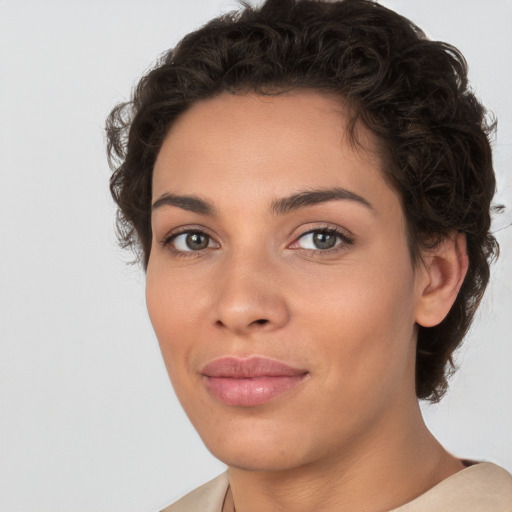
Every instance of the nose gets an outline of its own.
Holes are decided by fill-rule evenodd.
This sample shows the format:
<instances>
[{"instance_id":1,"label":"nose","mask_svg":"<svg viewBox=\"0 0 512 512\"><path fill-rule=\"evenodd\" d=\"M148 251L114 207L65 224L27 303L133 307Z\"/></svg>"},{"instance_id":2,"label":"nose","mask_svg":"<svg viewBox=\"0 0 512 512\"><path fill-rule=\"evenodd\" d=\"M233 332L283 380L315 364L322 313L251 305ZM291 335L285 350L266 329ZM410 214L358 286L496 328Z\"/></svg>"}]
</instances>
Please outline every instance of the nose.
<instances>
[{"instance_id":1,"label":"nose","mask_svg":"<svg viewBox=\"0 0 512 512\"><path fill-rule=\"evenodd\" d=\"M290 315L284 291L280 283L278 272L272 268L270 263L262 258L241 255L237 258L233 257L226 261L219 270L218 286L215 294L213 311L215 325L219 328L228 330L238 335L247 335L255 332L276 330L284 326L289 320Z\"/></svg>"}]
</instances>

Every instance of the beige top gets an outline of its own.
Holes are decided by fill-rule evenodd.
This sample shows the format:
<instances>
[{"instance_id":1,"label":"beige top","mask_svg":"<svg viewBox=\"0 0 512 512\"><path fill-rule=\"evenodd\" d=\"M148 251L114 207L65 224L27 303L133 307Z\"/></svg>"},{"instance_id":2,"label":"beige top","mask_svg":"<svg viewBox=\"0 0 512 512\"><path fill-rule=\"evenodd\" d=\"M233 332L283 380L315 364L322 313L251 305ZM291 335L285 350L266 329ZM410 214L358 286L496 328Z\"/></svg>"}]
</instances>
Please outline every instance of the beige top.
<instances>
[{"instance_id":1,"label":"beige top","mask_svg":"<svg viewBox=\"0 0 512 512\"><path fill-rule=\"evenodd\" d=\"M512 477L506 470L492 463L481 463L469 467L451 476L414 500L389 512L512 512ZM221 512L229 481L227 472L194 490L160 512Z\"/></svg>"}]
</instances>

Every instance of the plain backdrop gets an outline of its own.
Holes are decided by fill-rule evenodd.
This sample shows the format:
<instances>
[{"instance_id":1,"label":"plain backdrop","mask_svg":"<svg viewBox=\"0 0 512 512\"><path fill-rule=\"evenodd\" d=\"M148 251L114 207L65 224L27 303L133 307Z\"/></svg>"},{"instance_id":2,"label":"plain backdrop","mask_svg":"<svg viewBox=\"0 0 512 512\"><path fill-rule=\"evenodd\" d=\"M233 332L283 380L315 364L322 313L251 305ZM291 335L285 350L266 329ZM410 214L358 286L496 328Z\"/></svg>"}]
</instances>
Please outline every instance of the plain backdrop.
<instances>
[{"instance_id":1,"label":"plain backdrop","mask_svg":"<svg viewBox=\"0 0 512 512\"><path fill-rule=\"evenodd\" d=\"M114 104L127 98L135 82L160 53L212 17L237 7L232 0L0 0L0 510L4 512L107 511L116 512L155 511L225 469L208 453L181 410L171 389L145 309L143 272L125 263L132 257L117 249L113 230L114 208L107 189L109 174L104 152L104 119ZM452 381L449 394L440 405L423 407L428 425L450 451L461 457L492 460L512 471L512 227L512 146L512 2L508 0L382 0L384 4L415 20L432 38L448 41L460 48L468 60L472 82L481 99L499 118L499 131L494 146L499 185L497 200L508 207L493 225L502 247L502 259L495 265L492 281L474 326L457 358L461 368Z\"/></svg>"}]
</instances>

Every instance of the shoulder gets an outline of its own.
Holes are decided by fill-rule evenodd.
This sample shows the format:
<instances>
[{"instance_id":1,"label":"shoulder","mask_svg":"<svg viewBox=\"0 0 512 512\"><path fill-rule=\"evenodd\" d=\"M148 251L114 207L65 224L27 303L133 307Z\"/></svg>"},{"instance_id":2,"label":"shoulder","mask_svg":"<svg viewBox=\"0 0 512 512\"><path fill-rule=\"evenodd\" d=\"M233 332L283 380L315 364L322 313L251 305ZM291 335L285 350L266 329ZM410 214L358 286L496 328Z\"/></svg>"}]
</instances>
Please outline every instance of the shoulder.
<instances>
[{"instance_id":1,"label":"shoulder","mask_svg":"<svg viewBox=\"0 0 512 512\"><path fill-rule=\"evenodd\" d=\"M396 509L391 512L430 512L436 510L448 510L452 512L512 512L512 476L504 469L492 463L483 462L469 467L451 476L411 502Z\"/></svg>"},{"instance_id":2,"label":"shoulder","mask_svg":"<svg viewBox=\"0 0 512 512\"><path fill-rule=\"evenodd\" d=\"M195 489L174 503L162 510L161 512L221 512L222 507L229 483L228 473L226 472Z\"/></svg>"}]
</instances>

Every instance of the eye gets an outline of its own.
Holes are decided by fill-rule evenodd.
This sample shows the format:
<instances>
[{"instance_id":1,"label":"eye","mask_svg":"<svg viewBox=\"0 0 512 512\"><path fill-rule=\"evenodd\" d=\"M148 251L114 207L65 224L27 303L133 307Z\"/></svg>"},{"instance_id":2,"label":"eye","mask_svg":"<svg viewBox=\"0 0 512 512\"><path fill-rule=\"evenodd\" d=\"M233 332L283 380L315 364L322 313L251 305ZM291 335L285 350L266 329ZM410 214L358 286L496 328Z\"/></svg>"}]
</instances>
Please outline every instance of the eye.
<instances>
[{"instance_id":1,"label":"eye","mask_svg":"<svg viewBox=\"0 0 512 512\"><path fill-rule=\"evenodd\" d=\"M211 237L205 233L200 231L187 231L176 234L170 236L165 239L163 245L166 246L171 246L174 251L179 252L195 252L210 248L214 248L219 247L217 243L213 241Z\"/></svg>"},{"instance_id":2,"label":"eye","mask_svg":"<svg viewBox=\"0 0 512 512\"><path fill-rule=\"evenodd\" d=\"M309 231L303 234L292 244L291 248L297 248L309 250L325 251L333 249L342 244L350 244L351 240L346 235L335 229L331 228L323 228Z\"/></svg>"}]
</instances>

